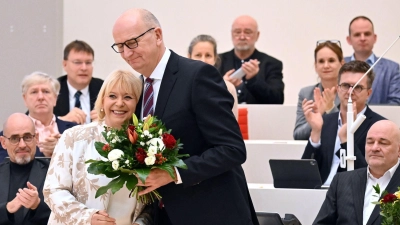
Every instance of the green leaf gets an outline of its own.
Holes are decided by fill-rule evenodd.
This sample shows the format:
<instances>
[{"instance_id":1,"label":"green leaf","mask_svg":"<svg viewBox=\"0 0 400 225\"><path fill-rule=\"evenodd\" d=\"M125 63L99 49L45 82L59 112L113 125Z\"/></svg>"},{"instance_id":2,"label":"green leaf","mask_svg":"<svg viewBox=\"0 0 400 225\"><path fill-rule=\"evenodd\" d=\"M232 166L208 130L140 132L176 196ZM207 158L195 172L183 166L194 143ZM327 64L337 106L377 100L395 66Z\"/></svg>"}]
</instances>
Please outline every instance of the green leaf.
<instances>
[{"instance_id":1,"label":"green leaf","mask_svg":"<svg viewBox=\"0 0 400 225\"><path fill-rule=\"evenodd\" d=\"M115 184L111 186L111 190L113 194L114 194L121 189L127 180L123 177L125 176L121 176L115 179L116 180L117 180Z\"/></svg>"},{"instance_id":2,"label":"green leaf","mask_svg":"<svg viewBox=\"0 0 400 225\"><path fill-rule=\"evenodd\" d=\"M89 173L97 175L102 174L103 174L103 172L106 168L108 166L100 163L95 163L97 162L90 164L87 170Z\"/></svg>"},{"instance_id":3,"label":"green leaf","mask_svg":"<svg viewBox=\"0 0 400 225\"><path fill-rule=\"evenodd\" d=\"M125 180L126 180L126 186L129 190L133 190L136 185L137 185L138 181L137 177L135 175L131 175L125 174L123 175Z\"/></svg>"},{"instance_id":4,"label":"green leaf","mask_svg":"<svg viewBox=\"0 0 400 225\"><path fill-rule=\"evenodd\" d=\"M101 142L95 142L95 147L98 153L102 156L106 158L108 158L108 153L109 153L108 151L104 151L103 148L103 147L105 144Z\"/></svg>"},{"instance_id":5,"label":"green leaf","mask_svg":"<svg viewBox=\"0 0 400 225\"><path fill-rule=\"evenodd\" d=\"M96 192L95 198L96 198L104 194L109 190L107 189L113 188L114 186L118 186L118 184L119 178L116 178L111 181L105 186L100 187ZM121 189L122 186L121 186L117 191L120 189ZM114 189L115 190L117 188L114 188ZM115 193L114 191L113 193Z\"/></svg>"},{"instance_id":6,"label":"green leaf","mask_svg":"<svg viewBox=\"0 0 400 225\"><path fill-rule=\"evenodd\" d=\"M161 169L168 172L170 176L174 179L175 179L174 169L172 165L171 167L171 164L165 164L157 166L157 168Z\"/></svg>"},{"instance_id":7,"label":"green leaf","mask_svg":"<svg viewBox=\"0 0 400 225\"><path fill-rule=\"evenodd\" d=\"M182 161L184 160L179 159L179 160L172 163L170 165L183 169L187 169L187 165Z\"/></svg>"},{"instance_id":8,"label":"green leaf","mask_svg":"<svg viewBox=\"0 0 400 225\"><path fill-rule=\"evenodd\" d=\"M143 184L144 182L145 184L145 181L150 172L150 168L139 168L141 169L136 169L136 172Z\"/></svg>"},{"instance_id":9,"label":"green leaf","mask_svg":"<svg viewBox=\"0 0 400 225\"><path fill-rule=\"evenodd\" d=\"M133 112L132 117L133 124L136 128L138 125L138 119L134 113Z\"/></svg>"},{"instance_id":10,"label":"green leaf","mask_svg":"<svg viewBox=\"0 0 400 225\"><path fill-rule=\"evenodd\" d=\"M380 188L378 183L377 185L373 186L373 187L375 191L379 196L380 192Z\"/></svg>"}]
</instances>

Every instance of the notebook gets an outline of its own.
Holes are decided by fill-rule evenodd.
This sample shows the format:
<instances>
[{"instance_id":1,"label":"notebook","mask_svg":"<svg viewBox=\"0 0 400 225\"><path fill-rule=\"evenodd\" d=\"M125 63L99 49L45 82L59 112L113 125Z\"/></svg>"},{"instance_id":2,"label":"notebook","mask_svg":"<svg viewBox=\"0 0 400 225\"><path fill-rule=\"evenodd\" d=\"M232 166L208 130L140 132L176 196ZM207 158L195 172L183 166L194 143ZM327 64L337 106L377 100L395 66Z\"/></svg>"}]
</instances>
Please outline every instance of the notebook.
<instances>
[{"instance_id":1,"label":"notebook","mask_svg":"<svg viewBox=\"0 0 400 225\"><path fill-rule=\"evenodd\" d=\"M317 189L321 188L322 184L317 162L313 159L270 159L269 161L274 183L274 188L288 188L311 189Z\"/></svg>"}]
</instances>

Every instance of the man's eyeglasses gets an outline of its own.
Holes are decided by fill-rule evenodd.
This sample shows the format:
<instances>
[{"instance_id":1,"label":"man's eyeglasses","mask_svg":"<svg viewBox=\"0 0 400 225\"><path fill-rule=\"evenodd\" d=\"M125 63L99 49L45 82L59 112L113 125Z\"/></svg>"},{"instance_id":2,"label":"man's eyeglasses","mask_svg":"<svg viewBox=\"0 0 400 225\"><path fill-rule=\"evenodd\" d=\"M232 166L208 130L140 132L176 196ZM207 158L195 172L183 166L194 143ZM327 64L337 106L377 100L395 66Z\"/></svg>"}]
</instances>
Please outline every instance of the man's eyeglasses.
<instances>
[{"instance_id":1,"label":"man's eyeglasses","mask_svg":"<svg viewBox=\"0 0 400 225\"><path fill-rule=\"evenodd\" d=\"M243 36L247 38L251 37L254 33L252 30L246 29L242 31L243 30L238 29L237 30L233 30L232 33L233 36L236 37L240 37L243 33Z\"/></svg>"},{"instance_id":2,"label":"man's eyeglasses","mask_svg":"<svg viewBox=\"0 0 400 225\"><path fill-rule=\"evenodd\" d=\"M93 62L94 61L89 61L85 62L81 61L70 61L76 66L82 66L84 64L87 66L92 66Z\"/></svg>"},{"instance_id":3,"label":"man's eyeglasses","mask_svg":"<svg viewBox=\"0 0 400 225\"><path fill-rule=\"evenodd\" d=\"M122 53L124 50L124 46L128 47L129 49L133 49L138 47L138 43L137 39L138 39L144 35L148 32L156 28L151 28L149 29L140 35L134 38L128 40L123 43L115 43L111 46L116 53Z\"/></svg>"},{"instance_id":4,"label":"man's eyeglasses","mask_svg":"<svg viewBox=\"0 0 400 225\"><path fill-rule=\"evenodd\" d=\"M370 88L365 88L361 86L358 85L355 87L347 83L343 83L339 85L338 85L340 89L341 90L345 92L347 92L351 87L355 93L359 93L365 89L369 89Z\"/></svg>"},{"instance_id":5,"label":"man's eyeglasses","mask_svg":"<svg viewBox=\"0 0 400 225\"><path fill-rule=\"evenodd\" d=\"M36 135L32 134L28 133L29 134L25 134L21 137L19 135L12 135L11 137L7 137L3 135L3 137L7 138L10 142L11 144L15 145L19 144L21 139L22 138L25 143L31 143L33 140L35 136Z\"/></svg>"},{"instance_id":6,"label":"man's eyeglasses","mask_svg":"<svg viewBox=\"0 0 400 225\"><path fill-rule=\"evenodd\" d=\"M319 46L321 44L329 42L330 43L337 44L340 48L341 46L341 44L339 40L318 40L316 45Z\"/></svg>"}]
</instances>

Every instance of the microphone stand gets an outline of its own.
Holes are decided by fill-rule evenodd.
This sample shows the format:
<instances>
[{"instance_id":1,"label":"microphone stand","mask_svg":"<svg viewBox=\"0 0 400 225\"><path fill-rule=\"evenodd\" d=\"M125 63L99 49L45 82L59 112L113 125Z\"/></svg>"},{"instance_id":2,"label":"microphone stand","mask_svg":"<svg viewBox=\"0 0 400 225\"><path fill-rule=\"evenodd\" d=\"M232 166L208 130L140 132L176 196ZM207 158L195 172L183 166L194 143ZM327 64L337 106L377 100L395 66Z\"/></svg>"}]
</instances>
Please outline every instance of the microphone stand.
<instances>
[{"instance_id":1,"label":"microphone stand","mask_svg":"<svg viewBox=\"0 0 400 225\"><path fill-rule=\"evenodd\" d=\"M347 171L354 170L354 161L356 160L356 156L354 154L354 134L358 128L365 119L365 115L361 115L357 117L355 121L353 121L354 116L353 109L352 99L351 97L354 89L360 82L373 68L381 59L388 51L398 40L400 37L399 35L396 39L371 67L368 70L357 82L353 87L351 91L348 99L347 110L347 157L346 154L346 150L342 149L340 151L340 166L345 169L346 165L347 160Z\"/></svg>"}]
</instances>

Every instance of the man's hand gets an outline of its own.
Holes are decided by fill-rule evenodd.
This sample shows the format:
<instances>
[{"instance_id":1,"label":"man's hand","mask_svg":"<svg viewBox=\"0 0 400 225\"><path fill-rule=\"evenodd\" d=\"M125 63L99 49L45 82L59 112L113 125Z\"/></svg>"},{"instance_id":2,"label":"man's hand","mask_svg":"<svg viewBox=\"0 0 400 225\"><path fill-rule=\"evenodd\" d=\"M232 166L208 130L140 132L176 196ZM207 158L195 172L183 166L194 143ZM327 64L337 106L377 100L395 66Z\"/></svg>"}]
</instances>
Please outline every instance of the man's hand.
<instances>
[{"instance_id":1,"label":"man's hand","mask_svg":"<svg viewBox=\"0 0 400 225\"><path fill-rule=\"evenodd\" d=\"M102 210L101 210L93 214L93 215L91 219L91 225L116 225L116 220L114 218L110 217L106 211Z\"/></svg>"},{"instance_id":2,"label":"man's hand","mask_svg":"<svg viewBox=\"0 0 400 225\"><path fill-rule=\"evenodd\" d=\"M247 62L243 63L241 67L245 73L246 74L245 79L248 80L254 77L258 74L259 70L259 61L256 59L252 59Z\"/></svg>"},{"instance_id":3,"label":"man's hand","mask_svg":"<svg viewBox=\"0 0 400 225\"><path fill-rule=\"evenodd\" d=\"M39 147L41 152L47 157L51 157L53 153L55 147L61 135L58 133L51 133L53 134L49 134L51 135L44 140L46 141L40 142L38 143L38 147Z\"/></svg>"},{"instance_id":4,"label":"man's hand","mask_svg":"<svg viewBox=\"0 0 400 225\"><path fill-rule=\"evenodd\" d=\"M84 124L86 121L86 115L84 111L76 107L72 109L67 115L58 117L61 119L61 120L73 122L80 124Z\"/></svg>"},{"instance_id":5,"label":"man's hand","mask_svg":"<svg viewBox=\"0 0 400 225\"><path fill-rule=\"evenodd\" d=\"M40 200L37 188L28 181L27 184L27 188L21 189L20 188L18 194L17 192L17 197L18 199L25 208L31 209L33 210L37 208L41 200Z\"/></svg>"},{"instance_id":6,"label":"man's hand","mask_svg":"<svg viewBox=\"0 0 400 225\"><path fill-rule=\"evenodd\" d=\"M319 113L322 115L326 112L331 110L334 106L334 101L336 97L336 87L329 88L325 88L323 94L317 86L314 90L314 96L315 104L317 105Z\"/></svg>"},{"instance_id":7,"label":"man's hand","mask_svg":"<svg viewBox=\"0 0 400 225\"><path fill-rule=\"evenodd\" d=\"M302 107L305 118L308 123L311 127L312 131L311 132L311 140L315 143L319 142L320 138L321 131L323 124L323 122L322 115L319 113L318 106L311 100L304 99L302 103Z\"/></svg>"},{"instance_id":8,"label":"man's hand","mask_svg":"<svg viewBox=\"0 0 400 225\"><path fill-rule=\"evenodd\" d=\"M99 120L98 119L98 115L96 110L92 110L90 113L90 117L92 122L95 121Z\"/></svg>"},{"instance_id":9,"label":"man's hand","mask_svg":"<svg viewBox=\"0 0 400 225\"><path fill-rule=\"evenodd\" d=\"M21 202L19 201L18 197L15 197L12 201L8 202L6 206L7 211L12 214L19 210L22 206Z\"/></svg>"},{"instance_id":10,"label":"man's hand","mask_svg":"<svg viewBox=\"0 0 400 225\"><path fill-rule=\"evenodd\" d=\"M223 79L230 82L236 87L240 85L242 83L242 79L231 78L230 75L234 73L233 72L236 70L234 69L230 69L232 70L227 71L223 77Z\"/></svg>"},{"instance_id":11,"label":"man's hand","mask_svg":"<svg viewBox=\"0 0 400 225\"><path fill-rule=\"evenodd\" d=\"M169 183L174 182L173 178L169 175L169 173L164 170L158 169L152 169L149 174L145 181L145 184L142 183L140 179L138 179L138 186L143 186L147 187L146 189L139 192L139 196L149 193L154 190ZM176 173L175 176L176 178Z\"/></svg>"}]
</instances>

